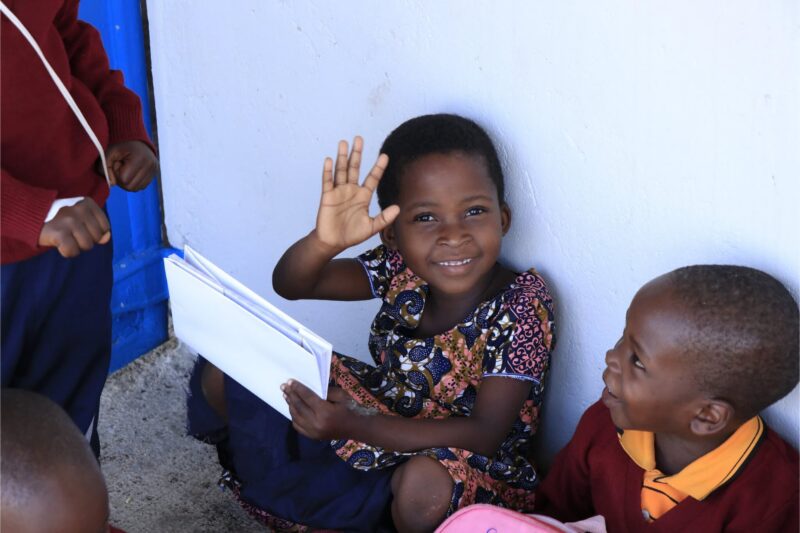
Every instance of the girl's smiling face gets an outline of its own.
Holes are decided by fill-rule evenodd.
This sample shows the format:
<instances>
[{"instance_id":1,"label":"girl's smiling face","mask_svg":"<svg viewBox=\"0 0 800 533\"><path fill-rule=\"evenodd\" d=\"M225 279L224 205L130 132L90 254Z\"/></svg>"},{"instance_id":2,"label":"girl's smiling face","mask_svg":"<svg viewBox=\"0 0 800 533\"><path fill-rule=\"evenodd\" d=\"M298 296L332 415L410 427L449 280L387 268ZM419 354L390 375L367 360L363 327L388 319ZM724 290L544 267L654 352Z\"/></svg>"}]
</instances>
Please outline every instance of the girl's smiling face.
<instances>
[{"instance_id":1,"label":"girl's smiling face","mask_svg":"<svg viewBox=\"0 0 800 533\"><path fill-rule=\"evenodd\" d=\"M424 156L409 164L403 173L397 201L401 211L395 222L382 233L383 242L399 251L409 268L428 283L433 292L457 296L485 290L491 282L493 268L499 256L502 238L510 224L510 212L508 207L500 202L496 188L481 157L459 152L435 153Z\"/></svg>"}]
</instances>

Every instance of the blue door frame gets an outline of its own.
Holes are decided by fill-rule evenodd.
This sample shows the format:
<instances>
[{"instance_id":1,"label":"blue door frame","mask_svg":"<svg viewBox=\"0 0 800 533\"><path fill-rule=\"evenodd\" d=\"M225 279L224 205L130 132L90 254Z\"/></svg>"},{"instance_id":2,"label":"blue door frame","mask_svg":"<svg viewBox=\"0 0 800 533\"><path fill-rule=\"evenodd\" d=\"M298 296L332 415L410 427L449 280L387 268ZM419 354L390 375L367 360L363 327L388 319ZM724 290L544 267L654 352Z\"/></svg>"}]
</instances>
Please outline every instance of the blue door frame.
<instances>
[{"instance_id":1,"label":"blue door frame","mask_svg":"<svg viewBox=\"0 0 800 533\"><path fill-rule=\"evenodd\" d=\"M114 247L114 286L112 294L112 314L113 318L111 371L118 369L165 341L167 337L167 292L162 260L166 252L162 236L162 220L158 176L145 190L132 194L115 187L111 192L107 205L111 222ZM122 70L126 85L141 97L145 124L152 138L152 105L150 96L142 14L140 0L82 0L80 7L80 18L95 26L100 32L113 69Z\"/></svg>"}]
</instances>

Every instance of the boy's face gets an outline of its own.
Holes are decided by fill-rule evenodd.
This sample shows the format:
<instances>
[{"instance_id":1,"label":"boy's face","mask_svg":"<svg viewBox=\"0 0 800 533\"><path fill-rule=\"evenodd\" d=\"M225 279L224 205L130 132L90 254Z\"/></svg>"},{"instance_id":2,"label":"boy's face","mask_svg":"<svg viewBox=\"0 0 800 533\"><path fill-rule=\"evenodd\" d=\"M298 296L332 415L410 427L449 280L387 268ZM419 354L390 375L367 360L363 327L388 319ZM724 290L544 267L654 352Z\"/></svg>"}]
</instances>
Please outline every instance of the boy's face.
<instances>
[{"instance_id":1,"label":"boy's face","mask_svg":"<svg viewBox=\"0 0 800 533\"><path fill-rule=\"evenodd\" d=\"M688 436L691 432L689 423L694 416L695 401L703 397L685 356L683 339L687 338L693 327L690 319L676 301L667 278L662 276L645 285L635 296L627 312L625 329L619 341L606 355L606 368L602 376L606 386L603 392L602 399L610 411L614 424L621 429L631 429Z\"/></svg>"}]
</instances>

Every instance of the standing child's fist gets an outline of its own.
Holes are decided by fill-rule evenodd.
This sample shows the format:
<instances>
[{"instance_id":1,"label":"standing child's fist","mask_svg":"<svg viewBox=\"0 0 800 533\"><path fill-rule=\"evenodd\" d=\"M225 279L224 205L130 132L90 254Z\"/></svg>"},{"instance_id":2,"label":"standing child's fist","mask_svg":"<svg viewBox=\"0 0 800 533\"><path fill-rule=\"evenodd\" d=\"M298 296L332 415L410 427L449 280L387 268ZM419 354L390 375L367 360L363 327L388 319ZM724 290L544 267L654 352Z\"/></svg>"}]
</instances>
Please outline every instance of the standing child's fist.
<instances>
[{"instance_id":1,"label":"standing child's fist","mask_svg":"<svg viewBox=\"0 0 800 533\"><path fill-rule=\"evenodd\" d=\"M108 167L108 171L111 181L128 191L134 192L145 188L150 182L157 171L159 165L158 160L150 148L144 143L140 141L125 141L109 146L105 154Z\"/></svg>"},{"instance_id":2,"label":"standing child's fist","mask_svg":"<svg viewBox=\"0 0 800 533\"><path fill-rule=\"evenodd\" d=\"M104 211L90 198L86 198L72 206L61 208L53 219L44 225L40 234L38 244L44 247L56 247L62 256L68 258L77 256L83 251L88 251L96 244L106 244L110 239L111 235L109 221Z\"/></svg>"}]
</instances>

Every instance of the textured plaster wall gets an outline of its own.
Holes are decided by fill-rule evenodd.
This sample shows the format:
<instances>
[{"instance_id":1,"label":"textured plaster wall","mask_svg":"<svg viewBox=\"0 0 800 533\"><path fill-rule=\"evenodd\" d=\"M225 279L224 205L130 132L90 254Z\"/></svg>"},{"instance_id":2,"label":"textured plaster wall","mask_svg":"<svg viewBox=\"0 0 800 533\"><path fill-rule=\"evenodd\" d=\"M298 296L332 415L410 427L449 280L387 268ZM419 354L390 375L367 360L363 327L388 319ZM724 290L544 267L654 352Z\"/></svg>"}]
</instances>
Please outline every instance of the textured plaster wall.
<instances>
[{"instance_id":1,"label":"textured plaster wall","mask_svg":"<svg viewBox=\"0 0 800 533\"><path fill-rule=\"evenodd\" d=\"M548 279L557 302L559 341L548 383L540 453L546 462L569 437L582 411L600 395L604 353L620 335L629 299L644 282L675 267L695 263L739 263L761 268L780 278L797 298L800 284L800 77L796 60L800 51L800 19L797 2L529 2L438 1L334 2L152 0L148 3L166 224L172 246L191 245L331 340L340 352L365 356L367 329L377 303L282 302L271 289L270 273L282 251L314 226L323 156L333 155L338 138L363 134L369 159L373 159L384 136L403 120L422 113L445 111L467 114L485 125L497 142L507 172L508 200L514 212L513 227L504 244L504 259L517 270L535 265ZM798 446L798 389L768 412L768 421Z\"/></svg>"}]
</instances>

